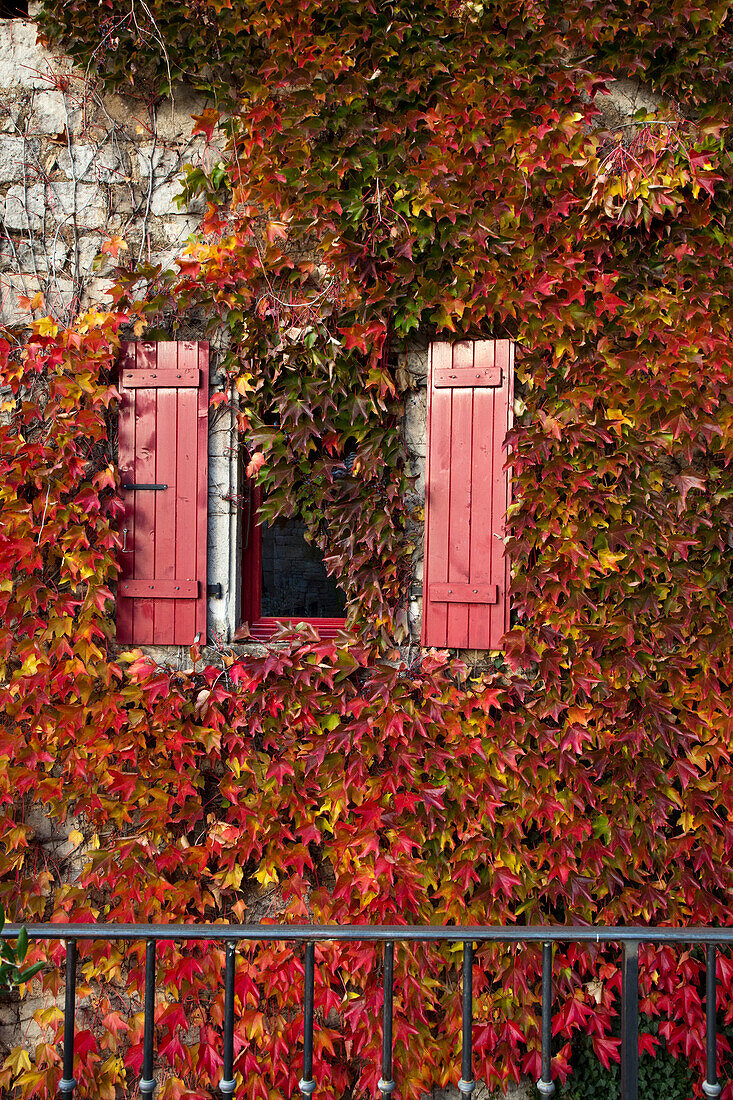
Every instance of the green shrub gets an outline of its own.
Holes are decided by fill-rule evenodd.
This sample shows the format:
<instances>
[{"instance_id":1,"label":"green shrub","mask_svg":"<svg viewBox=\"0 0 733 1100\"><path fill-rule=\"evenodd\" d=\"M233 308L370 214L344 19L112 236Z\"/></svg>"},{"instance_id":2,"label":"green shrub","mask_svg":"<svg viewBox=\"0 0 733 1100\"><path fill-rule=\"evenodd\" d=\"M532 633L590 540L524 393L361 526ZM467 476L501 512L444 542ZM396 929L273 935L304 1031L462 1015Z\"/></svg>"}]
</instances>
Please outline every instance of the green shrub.
<instances>
[{"instance_id":1,"label":"green shrub","mask_svg":"<svg viewBox=\"0 0 733 1100\"><path fill-rule=\"evenodd\" d=\"M573 1073L564 1086L559 1088L557 1094L558 1100L621 1100L621 1086L620 1065L613 1062L607 1070L594 1052L591 1039L585 1035L577 1044L571 1061ZM662 1041L655 1056L644 1053L639 1058L639 1100L688 1100L692 1095L693 1074L687 1063L676 1059L670 1055ZM653 1023L643 1027L645 1031L656 1033L658 1027Z\"/></svg>"}]
</instances>

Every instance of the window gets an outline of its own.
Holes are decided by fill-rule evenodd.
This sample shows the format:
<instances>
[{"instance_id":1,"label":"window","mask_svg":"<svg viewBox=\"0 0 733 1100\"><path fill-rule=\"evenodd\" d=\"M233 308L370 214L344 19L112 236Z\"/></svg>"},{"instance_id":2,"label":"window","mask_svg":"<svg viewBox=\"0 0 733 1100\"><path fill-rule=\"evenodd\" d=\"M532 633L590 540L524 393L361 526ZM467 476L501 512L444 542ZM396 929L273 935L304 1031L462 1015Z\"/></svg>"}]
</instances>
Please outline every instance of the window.
<instances>
[{"instance_id":1,"label":"window","mask_svg":"<svg viewBox=\"0 0 733 1100\"><path fill-rule=\"evenodd\" d=\"M259 490L247 485L243 494L242 521L242 618L248 629L240 632L261 640L269 638L283 623L304 621L314 626L322 637L333 637L345 624L345 595L328 575L321 554L305 540L305 526L297 519L282 520L268 525L257 524L256 513L261 500Z\"/></svg>"},{"instance_id":2,"label":"window","mask_svg":"<svg viewBox=\"0 0 733 1100\"><path fill-rule=\"evenodd\" d=\"M243 477L244 489L235 504L231 499L236 473L214 478L209 502L209 355L207 342L164 342L123 344L120 366L119 468L124 511L120 521L120 572L117 595L117 641L132 644L185 645L206 641L208 615L213 640L241 636L267 640L286 622L308 621L324 637L334 637L344 626L345 598L329 576L316 549L306 543L303 526L295 520L258 524L259 490ZM495 650L509 625L509 564L504 552L504 523L510 488L504 447L512 413L513 345L506 339L432 343L428 393L422 645L439 647ZM235 467L234 419L219 432ZM208 586L209 556L214 584Z\"/></svg>"},{"instance_id":3,"label":"window","mask_svg":"<svg viewBox=\"0 0 733 1100\"><path fill-rule=\"evenodd\" d=\"M117 603L117 642L138 644L187 645L207 639L207 596L214 595L213 606L228 604L233 614L223 629L212 611L212 632L228 639L242 621L248 627L239 634L266 641L286 622L307 620L324 637L332 637L344 627L345 597L329 577L319 553L305 542L303 525L292 520L265 526L256 522L260 493L242 476L246 489L237 503L240 532L240 550L231 531L227 555L240 553L241 605L236 619L236 578L227 586L215 583L209 593L207 550L217 558L219 529L212 529L211 520L222 499L219 491L208 505L209 428L208 411L209 354L207 343L162 341L124 343L119 366L120 405L118 459L124 513L119 522L121 542Z\"/></svg>"}]
</instances>

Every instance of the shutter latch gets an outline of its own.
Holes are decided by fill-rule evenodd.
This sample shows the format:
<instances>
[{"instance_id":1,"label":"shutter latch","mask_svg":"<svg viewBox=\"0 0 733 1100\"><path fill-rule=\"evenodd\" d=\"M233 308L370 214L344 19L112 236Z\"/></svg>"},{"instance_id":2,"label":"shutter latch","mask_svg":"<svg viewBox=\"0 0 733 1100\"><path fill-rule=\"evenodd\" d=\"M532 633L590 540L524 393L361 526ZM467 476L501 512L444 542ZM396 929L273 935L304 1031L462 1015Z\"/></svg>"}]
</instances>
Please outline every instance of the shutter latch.
<instances>
[{"instance_id":1,"label":"shutter latch","mask_svg":"<svg viewBox=\"0 0 733 1100\"><path fill-rule=\"evenodd\" d=\"M149 491L162 491L168 489L168 485L160 483L135 483L123 482L121 488L127 491L140 491L144 490Z\"/></svg>"}]
</instances>

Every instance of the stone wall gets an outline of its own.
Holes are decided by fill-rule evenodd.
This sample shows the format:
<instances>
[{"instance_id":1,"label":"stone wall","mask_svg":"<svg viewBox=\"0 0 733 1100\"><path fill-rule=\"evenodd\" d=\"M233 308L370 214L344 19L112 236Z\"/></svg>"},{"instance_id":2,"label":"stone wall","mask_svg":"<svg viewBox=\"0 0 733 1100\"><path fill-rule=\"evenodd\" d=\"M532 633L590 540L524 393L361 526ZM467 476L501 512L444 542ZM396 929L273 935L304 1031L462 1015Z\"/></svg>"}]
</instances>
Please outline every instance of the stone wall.
<instances>
[{"instance_id":1,"label":"stone wall","mask_svg":"<svg viewBox=\"0 0 733 1100\"><path fill-rule=\"evenodd\" d=\"M50 52L38 43L34 22L18 18L0 21L0 323L24 323L28 313L19 308L18 295L32 298L39 290L45 299L39 308L69 322L78 310L92 303L104 305L111 258L99 254L105 240L117 238L125 256L168 265L199 223L200 210L179 211L174 201L183 164L203 162L217 155L201 138L191 139L192 114L201 111L204 101L185 88L157 109L136 96L104 95L87 75L73 69L69 59Z\"/></svg>"}]
</instances>

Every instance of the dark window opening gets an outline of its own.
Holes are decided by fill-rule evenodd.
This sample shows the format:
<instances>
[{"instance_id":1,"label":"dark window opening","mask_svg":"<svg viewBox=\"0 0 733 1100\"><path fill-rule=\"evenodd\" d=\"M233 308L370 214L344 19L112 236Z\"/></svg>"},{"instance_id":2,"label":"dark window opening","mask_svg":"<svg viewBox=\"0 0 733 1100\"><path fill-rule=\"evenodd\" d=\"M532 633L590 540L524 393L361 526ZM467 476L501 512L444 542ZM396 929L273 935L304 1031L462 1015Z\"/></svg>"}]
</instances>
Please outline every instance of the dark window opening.
<instances>
[{"instance_id":1,"label":"dark window opening","mask_svg":"<svg viewBox=\"0 0 733 1100\"><path fill-rule=\"evenodd\" d=\"M257 640L268 640L284 623L305 621L315 628L322 638L334 638L345 626L345 594L327 573L321 553L305 540L303 522L296 519L280 520L267 525L256 522L261 499L260 490L245 481L240 514L242 525L242 591L241 614L244 633L236 632L235 637L251 637Z\"/></svg>"},{"instance_id":2,"label":"dark window opening","mask_svg":"<svg viewBox=\"0 0 733 1100\"><path fill-rule=\"evenodd\" d=\"M345 595L327 574L321 555L317 549L305 542L303 522L291 519L277 522L261 528L262 562L261 616L293 616L301 618L339 618L345 615Z\"/></svg>"},{"instance_id":3,"label":"dark window opening","mask_svg":"<svg viewBox=\"0 0 733 1100\"><path fill-rule=\"evenodd\" d=\"M17 18L28 18L28 0L0 0L0 19Z\"/></svg>"}]
</instances>

